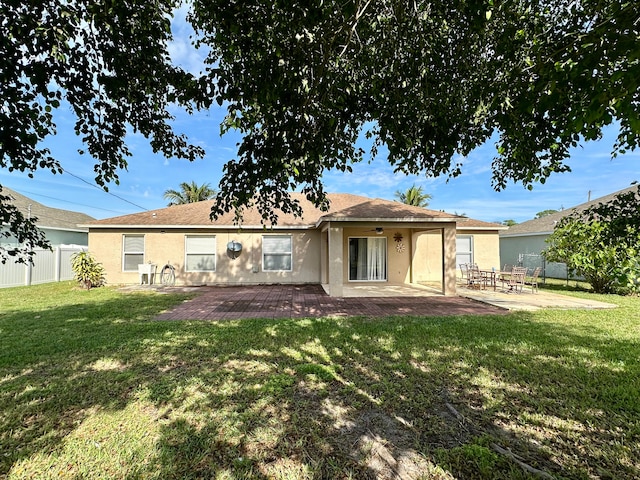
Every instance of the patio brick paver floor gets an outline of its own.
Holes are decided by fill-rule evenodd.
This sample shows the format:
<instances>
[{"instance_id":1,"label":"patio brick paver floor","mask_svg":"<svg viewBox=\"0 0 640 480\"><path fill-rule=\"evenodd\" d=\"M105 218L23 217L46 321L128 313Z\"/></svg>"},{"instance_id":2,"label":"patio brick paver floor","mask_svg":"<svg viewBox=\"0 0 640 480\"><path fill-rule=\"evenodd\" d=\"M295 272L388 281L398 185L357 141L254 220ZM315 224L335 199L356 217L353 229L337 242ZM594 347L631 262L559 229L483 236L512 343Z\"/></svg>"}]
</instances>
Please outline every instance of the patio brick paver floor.
<instances>
[{"instance_id":1,"label":"patio brick paver floor","mask_svg":"<svg viewBox=\"0 0 640 480\"><path fill-rule=\"evenodd\" d=\"M264 286L229 287L199 287L197 296L156 317L159 320L226 320L252 318L295 318L337 316L370 316L375 317L397 315L432 316L506 314L507 310L462 297L429 296L417 297L365 297L341 298L328 296L320 285L266 285Z\"/></svg>"}]
</instances>

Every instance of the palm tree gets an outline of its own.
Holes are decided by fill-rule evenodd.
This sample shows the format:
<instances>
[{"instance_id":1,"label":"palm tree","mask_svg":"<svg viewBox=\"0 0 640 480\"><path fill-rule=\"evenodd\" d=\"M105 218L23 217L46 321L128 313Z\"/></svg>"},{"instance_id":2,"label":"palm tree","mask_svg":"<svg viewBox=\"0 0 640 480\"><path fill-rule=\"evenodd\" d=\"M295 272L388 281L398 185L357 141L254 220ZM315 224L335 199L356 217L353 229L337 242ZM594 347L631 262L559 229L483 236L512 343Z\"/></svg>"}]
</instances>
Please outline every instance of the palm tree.
<instances>
[{"instance_id":1,"label":"palm tree","mask_svg":"<svg viewBox=\"0 0 640 480\"><path fill-rule=\"evenodd\" d=\"M216 190L210 187L209 183L198 186L194 180L190 183L184 182L180 183L180 190L169 189L164 192L164 198L169 201L169 206L198 202L211 199L217 194Z\"/></svg>"},{"instance_id":2,"label":"palm tree","mask_svg":"<svg viewBox=\"0 0 640 480\"><path fill-rule=\"evenodd\" d=\"M422 186L418 187L414 184L404 192L400 191L399 190L395 192L395 196L398 201L405 204L426 208L429 204L429 202L432 198L432 194L424 193Z\"/></svg>"}]
</instances>

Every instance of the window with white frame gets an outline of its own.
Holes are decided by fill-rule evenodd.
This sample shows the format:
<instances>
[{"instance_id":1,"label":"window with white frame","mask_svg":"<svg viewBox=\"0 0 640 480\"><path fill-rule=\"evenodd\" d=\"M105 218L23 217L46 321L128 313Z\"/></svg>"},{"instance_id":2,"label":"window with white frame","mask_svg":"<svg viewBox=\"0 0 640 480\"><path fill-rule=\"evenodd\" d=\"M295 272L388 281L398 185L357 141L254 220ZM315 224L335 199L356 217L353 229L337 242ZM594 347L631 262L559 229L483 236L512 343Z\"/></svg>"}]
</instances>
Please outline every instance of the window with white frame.
<instances>
[{"instance_id":1,"label":"window with white frame","mask_svg":"<svg viewBox=\"0 0 640 480\"><path fill-rule=\"evenodd\" d=\"M188 272L212 272L216 270L216 237L212 235L187 235L185 238L185 270Z\"/></svg>"},{"instance_id":2,"label":"window with white frame","mask_svg":"<svg viewBox=\"0 0 640 480\"><path fill-rule=\"evenodd\" d=\"M262 241L263 271L292 271L292 235L263 235Z\"/></svg>"},{"instance_id":3,"label":"window with white frame","mask_svg":"<svg viewBox=\"0 0 640 480\"><path fill-rule=\"evenodd\" d=\"M473 235L456 235L456 265L467 264L474 264L473 239Z\"/></svg>"},{"instance_id":4,"label":"window with white frame","mask_svg":"<svg viewBox=\"0 0 640 480\"><path fill-rule=\"evenodd\" d=\"M364 237L356 238L349 238L349 281L385 281L387 278L387 239L376 237Z\"/></svg>"},{"instance_id":5,"label":"window with white frame","mask_svg":"<svg viewBox=\"0 0 640 480\"><path fill-rule=\"evenodd\" d=\"M138 265L144 263L144 255L145 239L144 235L123 235L123 271L138 271Z\"/></svg>"}]
</instances>

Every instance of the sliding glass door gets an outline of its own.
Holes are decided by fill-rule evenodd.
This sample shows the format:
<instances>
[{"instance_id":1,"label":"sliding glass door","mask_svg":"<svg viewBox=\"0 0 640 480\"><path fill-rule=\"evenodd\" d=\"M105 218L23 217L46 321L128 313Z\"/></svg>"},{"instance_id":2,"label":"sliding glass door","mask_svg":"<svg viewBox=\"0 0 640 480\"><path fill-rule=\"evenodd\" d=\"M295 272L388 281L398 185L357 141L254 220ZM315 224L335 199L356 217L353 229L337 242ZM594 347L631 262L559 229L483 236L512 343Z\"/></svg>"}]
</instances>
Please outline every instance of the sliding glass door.
<instances>
[{"instance_id":1,"label":"sliding glass door","mask_svg":"<svg viewBox=\"0 0 640 480\"><path fill-rule=\"evenodd\" d=\"M385 237L367 237L363 238L349 238L349 281L385 281L387 278L387 246Z\"/></svg>"}]
</instances>

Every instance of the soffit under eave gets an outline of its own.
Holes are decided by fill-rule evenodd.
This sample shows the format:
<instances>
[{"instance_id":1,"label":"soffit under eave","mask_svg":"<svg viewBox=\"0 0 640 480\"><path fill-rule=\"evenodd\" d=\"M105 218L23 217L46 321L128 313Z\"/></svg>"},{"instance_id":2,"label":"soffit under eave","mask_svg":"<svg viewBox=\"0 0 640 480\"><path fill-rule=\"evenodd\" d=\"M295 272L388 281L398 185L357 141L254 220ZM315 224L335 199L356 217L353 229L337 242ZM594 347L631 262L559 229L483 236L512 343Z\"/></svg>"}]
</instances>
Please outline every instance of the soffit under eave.
<instances>
[{"instance_id":1,"label":"soffit under eave","mask_svg":"<svg viewBox=\"0 0 640 480\"><path fill-rule=\"evenodd\" d=\"M317 228L323 231L330 227L335 227L342 228L379 226L385 228L398 228L417 229L424 228L429 229L442 228L446 226L451 226L455 229L456 223L455 219L439 219L427 220L423 219L389 218L378 218L370 219L359 218L357 219L320 219L316 225Z\"/></svg>"}]
</instances>

